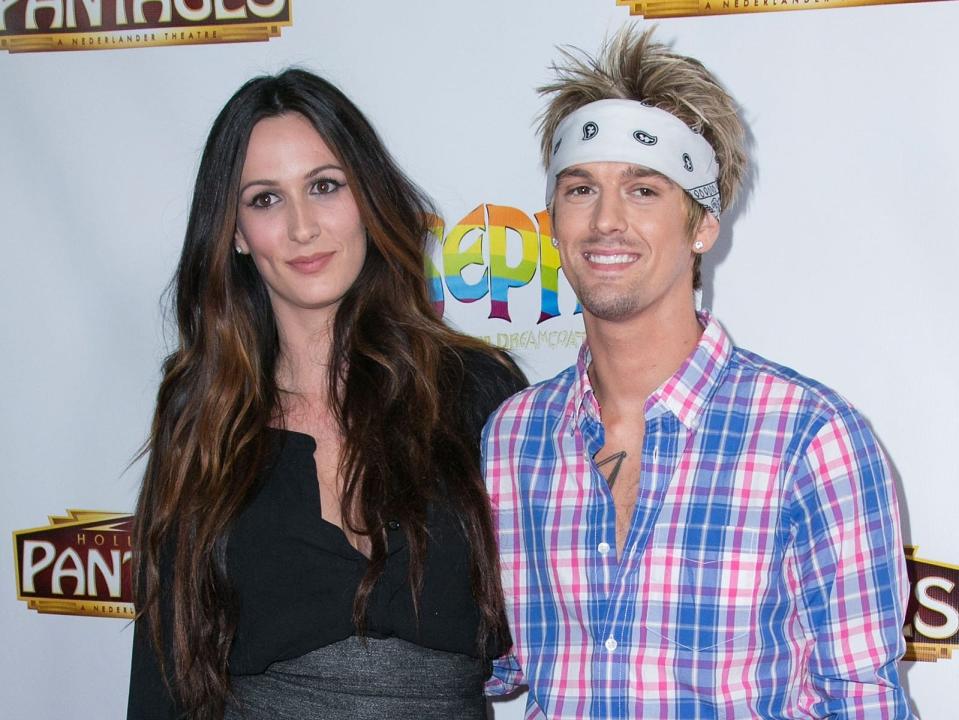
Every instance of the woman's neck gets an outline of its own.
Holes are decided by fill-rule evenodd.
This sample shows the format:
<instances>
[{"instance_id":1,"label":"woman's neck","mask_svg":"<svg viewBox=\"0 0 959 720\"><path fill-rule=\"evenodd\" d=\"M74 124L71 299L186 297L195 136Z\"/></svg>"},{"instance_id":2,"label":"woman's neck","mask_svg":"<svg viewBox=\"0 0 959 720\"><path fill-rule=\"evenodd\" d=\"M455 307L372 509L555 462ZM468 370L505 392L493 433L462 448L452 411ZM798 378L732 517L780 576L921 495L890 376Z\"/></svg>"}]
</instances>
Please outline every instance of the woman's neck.
<instances>
[{"instance_id":1,"label":"woman's neck","mask_svg":"<svg viewBox=\"0 0 959 720\"><path fill-rule=\"evenodd\" d=\"M332 317L314 318L300 314L292 317L281 317L278 313L277 322L280 349L276 372L276 380L279 390L306 398L322 399L327 396L332 348Z\"/></svg>"}]
</instances>

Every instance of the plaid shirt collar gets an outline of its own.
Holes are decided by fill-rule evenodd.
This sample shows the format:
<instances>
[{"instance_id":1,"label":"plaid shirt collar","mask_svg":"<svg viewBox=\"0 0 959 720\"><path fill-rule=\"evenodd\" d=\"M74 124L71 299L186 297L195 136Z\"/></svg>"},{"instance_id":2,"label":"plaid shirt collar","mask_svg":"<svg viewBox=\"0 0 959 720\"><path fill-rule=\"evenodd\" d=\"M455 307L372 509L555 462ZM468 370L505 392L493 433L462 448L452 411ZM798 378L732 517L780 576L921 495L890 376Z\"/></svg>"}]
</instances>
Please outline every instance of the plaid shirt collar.
<instances>
[{"instance_id":1,"label":"plaid shirt collar","mask_svg":"<svg viewBox=\"0 0 959 720\"><path fill-rule=\"evenodd\" d=\"M696 314L705 329L696 347L676 372L655 390L648 398L645 406L646 418L653 418L667 412L672 413L686 428L695 429L701 420L702 413L724 374L733 348L731 340L719 322L705 310ZM591 362L591 354L588 343L584 341L579 353L576 365L576 375L570 399L576 423L581 424L585 415L599 420L600 410L587 372Z\"/></svg>"}]
</instances>

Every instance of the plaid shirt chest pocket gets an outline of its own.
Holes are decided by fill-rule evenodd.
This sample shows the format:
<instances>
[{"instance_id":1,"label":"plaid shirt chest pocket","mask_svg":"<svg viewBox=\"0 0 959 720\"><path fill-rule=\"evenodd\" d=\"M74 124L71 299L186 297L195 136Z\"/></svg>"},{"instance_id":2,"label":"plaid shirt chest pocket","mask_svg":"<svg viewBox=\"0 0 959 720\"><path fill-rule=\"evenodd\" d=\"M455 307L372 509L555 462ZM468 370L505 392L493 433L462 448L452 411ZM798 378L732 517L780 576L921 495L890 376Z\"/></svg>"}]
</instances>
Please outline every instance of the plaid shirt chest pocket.
<instances>
[{"instance_id":1,"label":"plaid shirt chest pocket","mask_svg":"<svg viewBox=\"0 0 959 720\"><path fill-rule=\"evenodd\" d=\"M727 650L742 643L757 627L757 606L766 583L766 531L753 528L728 526L690 527L663 526L655 528L640 563L641 573L639 581L647 599L645 628L669 643L692 651Z\"/></svg>"}]
</instances>

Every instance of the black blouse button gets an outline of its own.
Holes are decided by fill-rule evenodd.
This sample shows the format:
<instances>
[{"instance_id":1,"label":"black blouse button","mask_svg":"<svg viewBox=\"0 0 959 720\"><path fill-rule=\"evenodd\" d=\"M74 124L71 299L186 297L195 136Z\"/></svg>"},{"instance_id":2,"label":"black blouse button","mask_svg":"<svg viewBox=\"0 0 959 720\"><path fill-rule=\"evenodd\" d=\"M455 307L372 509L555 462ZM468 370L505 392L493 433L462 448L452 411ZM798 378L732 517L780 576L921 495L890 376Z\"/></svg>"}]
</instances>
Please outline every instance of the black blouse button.
<instances>
[{"instance_id":1,"label":"black blouse button","mask_svg":"<svg viewBox=\"0 0 959 720\"><path fill-rule=\"evenodd\" d=\"M387 528L391 531L396 531L400 529L400 522L392 520L387 523Z\"/></svg>"}]
</instances>

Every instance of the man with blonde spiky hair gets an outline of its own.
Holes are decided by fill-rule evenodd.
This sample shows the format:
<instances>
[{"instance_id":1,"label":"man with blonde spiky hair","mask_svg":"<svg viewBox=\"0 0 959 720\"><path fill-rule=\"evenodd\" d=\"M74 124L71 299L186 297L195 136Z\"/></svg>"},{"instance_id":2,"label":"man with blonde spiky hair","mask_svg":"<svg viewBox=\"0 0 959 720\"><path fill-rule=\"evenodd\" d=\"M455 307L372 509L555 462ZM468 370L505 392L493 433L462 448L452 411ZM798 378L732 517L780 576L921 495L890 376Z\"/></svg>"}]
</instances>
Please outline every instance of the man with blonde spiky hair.
<instances>
[{"instance_id":1,"label":"man with blonde spiky hair","mask_svg":"<svg viewBox=\"0 0 959 720\"><path fill-rule=\"evenodd\" d=\"M510 655L496 661L488 689L494 694L529 685L526 718L678 718L912 718L896 666L905 646L901 631L908 590L895 492L886 459L864 418L841 396L811 379L735 346L715 317L694 307L700 259L717 241L721 214L735 200L745 170L744 133L735 102L703 65L627 28L604 46L598 58L566 50L555 81L540 91L551 98L541 123L548 206L565 275L582 303L587 340L574 367L509 399L491 417L484 434L486 476L499 538L504 592L515 644Z\"/></svg>"}]
</instances>

